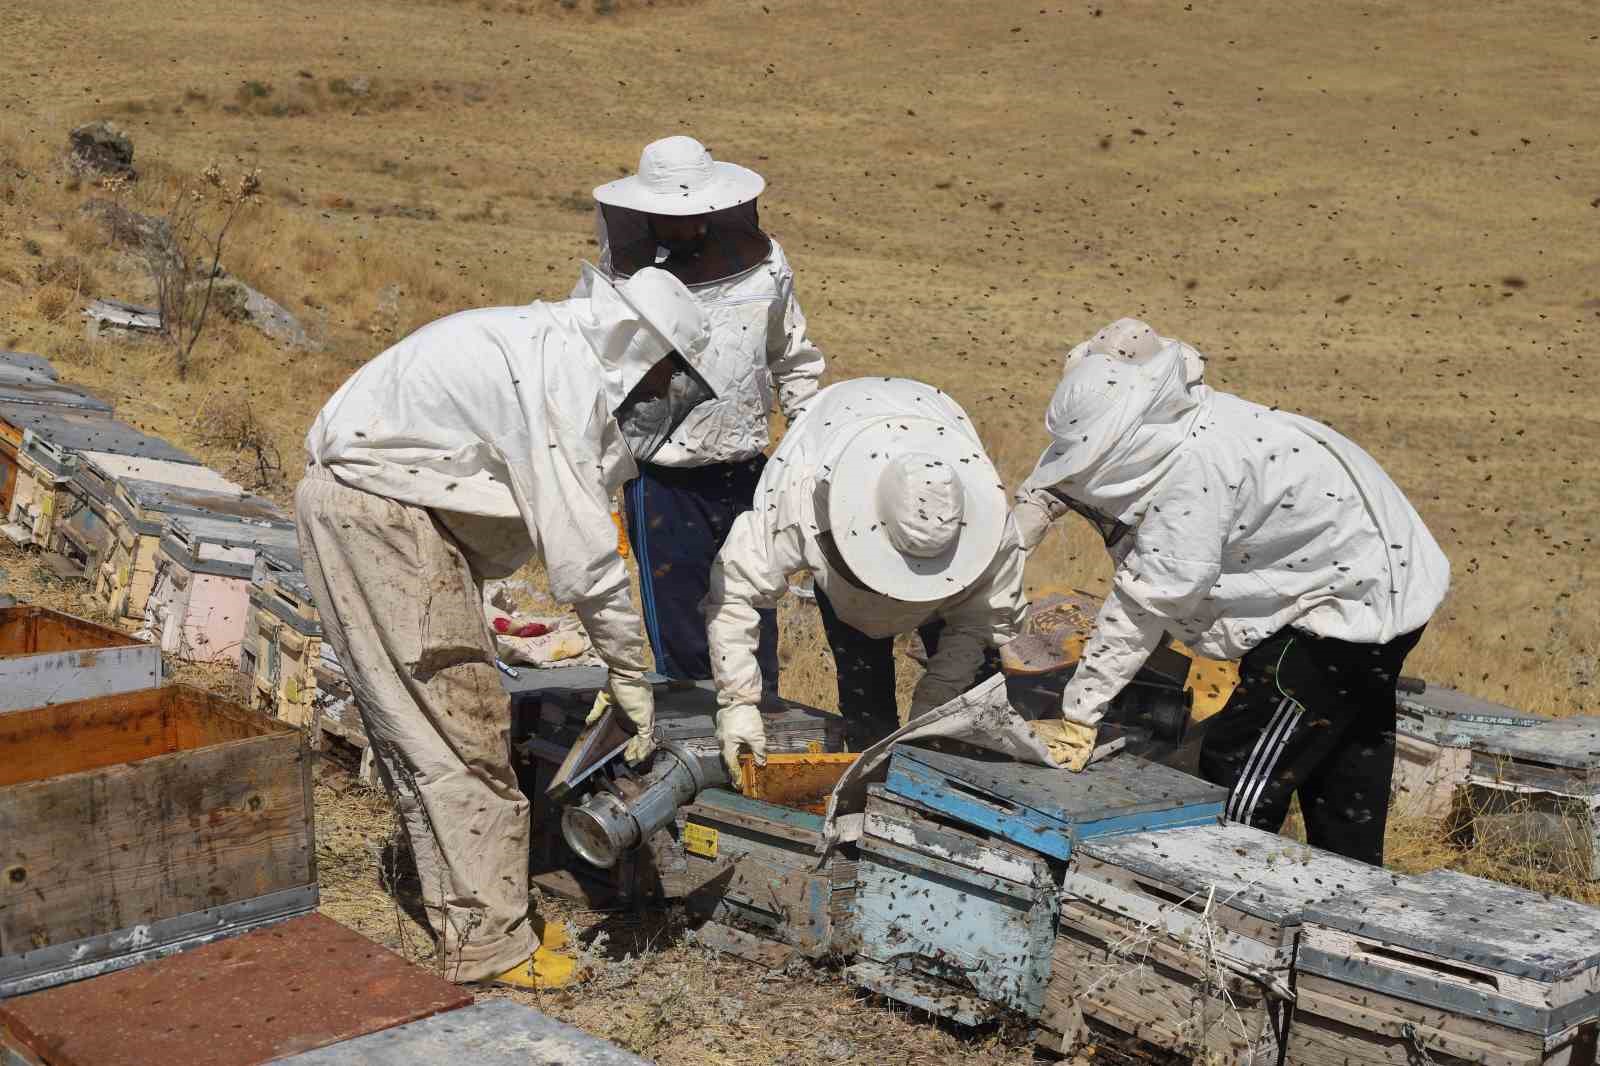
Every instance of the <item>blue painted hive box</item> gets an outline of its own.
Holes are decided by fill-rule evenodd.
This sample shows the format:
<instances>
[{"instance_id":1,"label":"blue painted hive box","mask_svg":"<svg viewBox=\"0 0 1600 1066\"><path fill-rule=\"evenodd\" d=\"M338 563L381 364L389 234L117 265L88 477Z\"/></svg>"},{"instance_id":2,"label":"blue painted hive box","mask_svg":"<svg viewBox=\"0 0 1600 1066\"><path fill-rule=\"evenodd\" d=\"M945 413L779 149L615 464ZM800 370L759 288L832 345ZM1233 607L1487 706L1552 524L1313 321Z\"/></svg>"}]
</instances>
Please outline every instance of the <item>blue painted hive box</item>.
<instances>
[{"instance_id":1,"label":"blue painted hive box","mask_svg":"<svg viewBox=\"0 0 1600 1066\"><path fill-rule=\"evenodd\" d=\"M998 755L960 755L901 745L892 753L886 790L961 823L1062 861L1070 858L1076 840L1147 830L1220 822L1227 790L1165 766L1127 755L1114 756L1077 773L1055 768L1023 764Z\"/></svg>"},{"instance_id":2,"label":"blue painted hive box","mask_svg":"<svg viewBox=\"0 0 1600 1066\"><path fill-rule=\"evenodd\" d=\"M1390 883L1309 908L1304 915L1296 961L1297 1003L1289 1037L1288 1063L1304 1066L1414 1062L1448 1066L1464 1063L1492 1063L1498 1066L1593 1066L1600 1021L1600 909L1442 869L1418 877L1393 876Z\"/></svg>"},{"instance_id":3,"label":"blue painted hive box","mask_svg":"<svg viewBox=\"0 0 1600 1066\"><path fill-rule=\"evenodd\" d=\"M979 829L965 827L929 808L873 785L869 789L859 853L853 935L857 957L846 973L854 984L961 1024L974 1025L1012 1013L1037 1019L1043 1006L1054 941L1060 864Z\"/></svg>"}]
</instances>

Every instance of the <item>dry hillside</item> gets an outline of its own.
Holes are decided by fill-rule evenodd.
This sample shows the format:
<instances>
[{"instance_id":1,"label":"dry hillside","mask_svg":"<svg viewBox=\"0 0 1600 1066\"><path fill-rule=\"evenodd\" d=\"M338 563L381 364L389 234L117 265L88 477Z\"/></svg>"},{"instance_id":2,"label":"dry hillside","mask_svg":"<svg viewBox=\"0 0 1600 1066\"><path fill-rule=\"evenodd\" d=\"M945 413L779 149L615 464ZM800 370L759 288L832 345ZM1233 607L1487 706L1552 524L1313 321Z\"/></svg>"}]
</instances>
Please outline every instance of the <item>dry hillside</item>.
<instances>
[{"instance_id":1,"label":"dry hillside","mask_svg":"<svg viewBox=\"0 0 1600 1066\"><path fill-rule=\"evenodd\" d=\"M1595 712L1600 670L1600 598L1596 597L1600 364L1600 8L1581 0L1462 4L1443 0L1095 0L1079 3L785 0L573 0L285 0L203 5L107 0L94 4L15 4L7 15L13 49L0 75L0 345L50 354L68 377L115 397L122 413L227 467L244 470L227 431L252 427L282 454L287 472L269 491L287 500L299 461L298 439L319 405L355 366L417 324L464 306L562 297L593 248L589 188L631 169L644 141L682 130L768 177L763 219L796 264L801 299L835 376L905 373L944 387L969 408L1010 480L1020 480L1043 445L1042 413L1067 347L1121 314L1135 314L1206 352L1213 384L1327 421L1366 446L1407 490L1454 561L1454 593L1410 666L1434 680L1545 713ZM91 295L149 299L140 263L79 210L92 197L159 214L196 186L211 163L230 176L260 167L262 191L230 234L223 265L292 310L325 344L314 354L279 348L245 325L214 320L182 381L163 345L85 340L78 310ZM70 180L58 162L69 128L96 117L116 120L136 141L140 181L112 190ZM1104 567L1082 530L1054 534L1030 565L1035 586L1100 583ZM829 670L812 626L791 615L788 693L829 704ZM643 1045L668 1062L733 1061L738 1052L683 1037L665 1006ZM922 1050L899 1041L919 1061L1008 1061L959 1043ZM790 1062L829 1061L802 1048Z\"/></svg>"}]
</instances>

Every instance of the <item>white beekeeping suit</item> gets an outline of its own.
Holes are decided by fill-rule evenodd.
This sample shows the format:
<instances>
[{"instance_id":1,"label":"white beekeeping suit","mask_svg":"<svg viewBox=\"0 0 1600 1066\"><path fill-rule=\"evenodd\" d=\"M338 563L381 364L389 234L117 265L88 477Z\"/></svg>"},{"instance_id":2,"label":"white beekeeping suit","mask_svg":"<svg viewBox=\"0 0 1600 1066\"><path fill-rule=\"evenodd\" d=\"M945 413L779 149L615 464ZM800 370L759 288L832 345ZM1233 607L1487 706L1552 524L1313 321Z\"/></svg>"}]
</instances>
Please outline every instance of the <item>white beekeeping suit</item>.
<instances>
[{"instance_id":1,"label":"white beekeeping suit","mask_svg":"<svg viewBox=\"0 0 1600 1066\"><path fill-rule=\"evenodd\" d=\"M1370 456L1334 431L1308 418L1266 408L1199 384L1192 348L1150 335L1134 357L1091 345L1073 358L1049 405L1045 425L1052 439L1018 497L1056 515L1070 508L1098 520L1116 564L1113 584L1062 704L1065 719L1092 727L1168 631L1208 658L1235 659L1287 625L1316 636L1375 646L1422 627L1438 606L1448 587L1448 562L1408 501Z\"/></svg>"},{"instance_id":2,"label":"white beekeeping suit","mask_svg":"<svg viewBox=\"0 0 1600 1066\"><path fill-rule=\"evenodd\" d=\"M757 608L774 606L786 591L790 575L808 570L843 622L871 638L902 634L934 618L943 619L947 627L914 694L912 715L942 704L969 688L986 650L1015 636L1023 609L1021 554L1007 516L1004 490L965 411L943 392L914 380L874 378L845 382L821 391L786 434L760 481L753 508L737 519L714 564L706 612L719 705L719 733L735 776L738 745L745 742L759 758L765 753L757 705L763 685L755 655Z\"/></svg>"},{"instance_id":3,"label":"white beekeeping suit","mask_svg":"<svg viewBox=\"0 0 1600 1066\"><path fill-rule=\"evenodd\" d=\"M638 728L625 756L643 760L652 746L653 706L641 629L610 514L609 497L667 438L688 411L714 393L694 366L708 339L705 315L681 283L662 271L646 270L619 287L596 277L586 299L463 312L427 325L367 363L328 401L307 436L310 465L296 493L296 520L306 575L320 610L325 635L347 673L381 777L396 804L416 856L429 921L457 981L493 980L521 987L548 987L572 979L572 961L543 944L528 911L528 805L509 762L509 712L482 607L482 583L537 555L545 561L552 596L574 605L609 674L609 694Z\"/></svg>"}]
</instances>

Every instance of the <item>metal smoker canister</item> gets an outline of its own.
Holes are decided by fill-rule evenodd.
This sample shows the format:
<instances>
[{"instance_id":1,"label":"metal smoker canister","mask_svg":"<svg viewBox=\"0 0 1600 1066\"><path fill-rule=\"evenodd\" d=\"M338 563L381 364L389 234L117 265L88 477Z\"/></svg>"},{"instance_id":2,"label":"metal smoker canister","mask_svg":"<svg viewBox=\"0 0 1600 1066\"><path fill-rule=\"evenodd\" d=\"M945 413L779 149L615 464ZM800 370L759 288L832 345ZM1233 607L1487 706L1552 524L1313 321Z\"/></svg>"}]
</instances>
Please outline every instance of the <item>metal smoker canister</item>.
<instances>
[{"instance_id":1,"label":"metal smoker canister","mask_svg":"<svg viewBox=\"0 0 1600 1066\"><path fill-rule=\"evenodd\" d=\"M707 788L729 784L730 777L719 755L699 756L674 741L659 746L651 767L640 782L626 785L627 799L610 791L595 791L578 804L568 807L562 814L562 833L567 845L585 861L597 867L611 868L624 854L673 821L677 809Z\"/></svg>"}]
</instances>

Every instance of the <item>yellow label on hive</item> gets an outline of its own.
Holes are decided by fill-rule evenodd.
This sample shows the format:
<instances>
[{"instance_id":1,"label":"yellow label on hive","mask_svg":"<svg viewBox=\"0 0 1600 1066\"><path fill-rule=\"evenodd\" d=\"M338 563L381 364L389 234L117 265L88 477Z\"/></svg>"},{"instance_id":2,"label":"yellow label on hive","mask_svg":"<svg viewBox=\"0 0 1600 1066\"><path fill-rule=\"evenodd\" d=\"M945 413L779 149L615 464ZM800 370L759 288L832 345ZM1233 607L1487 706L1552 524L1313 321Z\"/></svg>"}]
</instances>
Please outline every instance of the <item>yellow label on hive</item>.
<instances>
[{"instance_id":1,"label":"yellow label on hive","mask_svg":"<svg viewBox=\"0 0 1600 1066\"><path fill-rule=\"evenodd\" d=\"M682 840L685 851L691 854L713 859L717 858L719 835L718 830L687 821L684 827Z\"/></svg>"}]
</instances>

